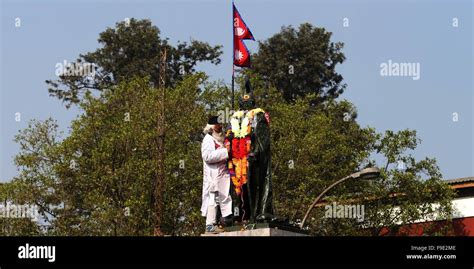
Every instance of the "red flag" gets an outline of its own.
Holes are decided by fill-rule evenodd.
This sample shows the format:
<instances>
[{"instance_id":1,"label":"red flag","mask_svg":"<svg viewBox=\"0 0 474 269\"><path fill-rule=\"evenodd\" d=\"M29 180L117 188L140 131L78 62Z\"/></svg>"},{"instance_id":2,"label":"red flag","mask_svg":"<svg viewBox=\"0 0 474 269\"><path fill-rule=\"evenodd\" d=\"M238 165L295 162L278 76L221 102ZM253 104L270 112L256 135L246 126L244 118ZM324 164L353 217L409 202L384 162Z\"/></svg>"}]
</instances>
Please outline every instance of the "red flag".
<instances>
[{"instance_id":1,"label":"red flag","mask_svg":"<svg viewBox=\"0 0 474 269\"><path fill-rule=\"evenodd\" d=\"M241 39L237 38L234 38L234 65L241 67L250 67L250 54L247 48Z\"/></svg>"},{"instance_id":2,"label":"red flag","mask_svg":"<svg viewBox=\"0 0 474 269\"><path fill-rule=\"evenodd\" d=\"M233 6L233 11L234 31L234 39L238 38L239 39L248 39L255 40L250 30L245 23L242 18L240 14L236 8L234 4Z\"/></svg>"}]
</instances>

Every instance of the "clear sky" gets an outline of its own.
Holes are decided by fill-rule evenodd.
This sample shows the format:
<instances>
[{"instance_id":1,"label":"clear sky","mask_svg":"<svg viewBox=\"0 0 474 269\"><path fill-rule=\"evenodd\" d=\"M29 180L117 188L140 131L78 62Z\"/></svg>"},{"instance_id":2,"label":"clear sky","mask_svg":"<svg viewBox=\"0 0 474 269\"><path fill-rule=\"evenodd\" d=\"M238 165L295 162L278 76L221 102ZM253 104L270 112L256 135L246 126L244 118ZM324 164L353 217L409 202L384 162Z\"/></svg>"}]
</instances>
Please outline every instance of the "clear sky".
<instances>
[{"instance_id":1,"label":"clear sky","mask_svg":"<svg viewBox=\"0 0 474 269\"><path fill-rule=\"evenodd\" d=\"M257 40L263 40L278 32L283 24L296 26L305 21L334 33L331 41L345 42L344 52L347 59L338 69L348 86L342 97L351 101L358 107L360 125L375 127L379 132L387 129L398 130L408 128L417 130L422 142L413 154L418 158L436 157L445 179L474 176L473 163L474 142L473 137L473 4L472 0L418 1L292 1L255 1L235 0L238 9ZM0 77L1 85L0 105L0 181L8 181L18 172L12 160L19 147L12 141L15 134L33 118L43 120L49 117L57 119L62 130L67 132L70 121L77 116L78 109L66 110L59 100L48 95L45 79L55 79L56 63L74 61L80 53L92 52L99 46L97 39L100 32L126 18L149 18L172 43L194 39L208 42L212 45L224 45L224 52L221 65L201 64L199 69L209 74L212 79L223 79L230 83L232 64L231 0L193 1L13 1L1 0L1 64ZM381 63L414 63L420 66L419 80L415 80L409 76L381 76ZM257 42L245 41L252 53L258 49ZM14 121L16 112L21 112L21 122ZM15 27L15 18L21 18L21 27ZM458 122L453 121L453 113L458 113ZM348 19L349 27L344 27L344 18ZM458 22L458 27L453 27L454 17Z\"/></svg>"}]
</instances>

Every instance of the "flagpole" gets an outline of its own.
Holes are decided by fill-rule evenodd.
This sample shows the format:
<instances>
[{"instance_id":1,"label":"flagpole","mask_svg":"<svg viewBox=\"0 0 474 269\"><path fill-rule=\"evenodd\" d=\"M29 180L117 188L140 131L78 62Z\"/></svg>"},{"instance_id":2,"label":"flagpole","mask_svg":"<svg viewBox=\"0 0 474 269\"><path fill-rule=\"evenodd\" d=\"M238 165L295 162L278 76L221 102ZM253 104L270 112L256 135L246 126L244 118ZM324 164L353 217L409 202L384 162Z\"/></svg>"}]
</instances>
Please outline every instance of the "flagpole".
<instances>
[{"instance_id":1,"label":"flagpole","mask_svg":"<svg viewBox=\"0 0 474 269\"><path fill-rule=\"evenodd\" d=\"M231 85L232 91L232 105L231 103L232 107L231 108L233 111L234 107L234 64L231 65L233 65L232 72L232 81Z\"/></svg>"},{"instance_id":2,"label":"flagpole","mask_svg":"<svg viewBox=\"0 0 474 269\"><path fill-rule=\"evenodd\" d=\"M235 68L234 64L235 50L235 35L234 30L235 32L234 25L234 0L232 0L232 37L233 49L231 55L232 53L232 62L231 60L232 66L232 80L231 85L232 95L231 108L233 111L234 107L234 74Z\"/></svg>"}]
</instances>

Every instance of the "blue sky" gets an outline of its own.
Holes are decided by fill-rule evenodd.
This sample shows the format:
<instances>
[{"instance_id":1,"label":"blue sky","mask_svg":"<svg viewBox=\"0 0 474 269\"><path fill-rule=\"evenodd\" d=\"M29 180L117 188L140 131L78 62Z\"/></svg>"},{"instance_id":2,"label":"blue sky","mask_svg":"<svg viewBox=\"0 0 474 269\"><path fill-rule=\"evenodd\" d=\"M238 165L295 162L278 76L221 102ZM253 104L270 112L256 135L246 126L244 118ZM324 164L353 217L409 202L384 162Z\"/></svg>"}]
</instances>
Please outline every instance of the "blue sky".
<instances>
[{"instance_id":1,"label":"blue sky","mask_svg":"<svg viewBox=\"0 0 474 269\"><path fill-rule=\"evenodd\" d=\"M436 157L445 179L473 176L474 129L473 118L473 6L472 1L320 1L253 1L235 0L238 9L257 40L264 40L278 32L283 25L297 26L305 21L334 33L331 40L345 42L344 52L347 59L338 69L348 86L342 97L351 101L358 107L360 125L374 127L380 132L386 130L416 129L422 142L413 154L418 158ZM66 133L71 120L80 112L76 108L66 110L59 100L49 96L45 79L55 79L56 63L74 61L79 54L95 50L98 46L97 39L100 32L125 18L150 19L172 43L194 39L205 41L213 45L224 45L221 65L201 64L199 69L209 74L212 79L223 79L229 83L232 70L231 0L187 1L12 1L1 0L1 7L0 128L0 181L9 181L17 172L12 160L19 148L13 141L13 136L33 118L43 120L49 117L55 118ZM384 77L380 75L380 65L389 61L400 63L420 63L420 80L414 80L410 77ZM252 53L258 49L258 42L245 41ZM21 112L21 122L15 122L15 112ZM17 16L21 19L21 28L14 27ZM349 19L349 28L343 25L343 18ZM458 113L459 121L453 122L453 113ZM458 27L453 27L453 18L458 18Z\"/></svg>"}]
</instances>

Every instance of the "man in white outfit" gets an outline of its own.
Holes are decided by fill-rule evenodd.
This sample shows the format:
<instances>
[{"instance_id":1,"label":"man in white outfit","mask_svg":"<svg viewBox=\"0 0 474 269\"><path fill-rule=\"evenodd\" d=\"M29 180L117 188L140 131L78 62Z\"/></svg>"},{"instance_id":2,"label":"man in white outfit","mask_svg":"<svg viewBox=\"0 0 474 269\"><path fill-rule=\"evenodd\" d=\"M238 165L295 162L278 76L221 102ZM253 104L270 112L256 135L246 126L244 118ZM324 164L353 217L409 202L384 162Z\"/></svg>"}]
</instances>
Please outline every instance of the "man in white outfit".
<instances>
[{"instance_id":1,"label":"man in white outfit","mask_svg":"<svg viewBox=\"0 0 474 269\"><path fill-rule=\"evenodd\" d=\"M230 176L227 167L228 152L224 144L225 135L222 129L222 125L218 121L218 116L210 117L207 125L204 129L205 136L203 140L201 150L203 162L203 182L202 203L201 210L202 216L206 217L206 233L218 233L224 230L218 226L217 213L218 204L219 206L221 215L226 219L230 219L232 212L232 200L229 192L230 188Z\"/></svg>"}]
</instances>

